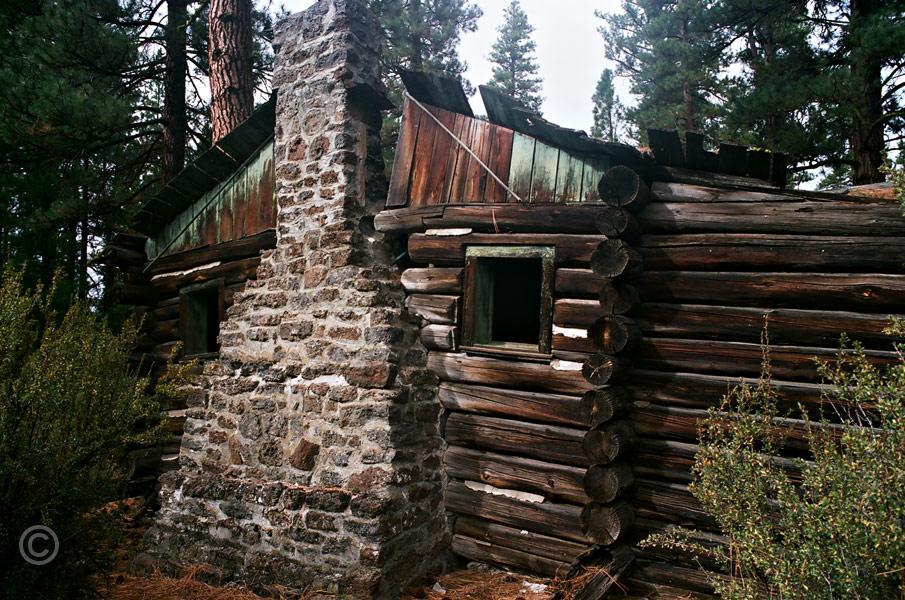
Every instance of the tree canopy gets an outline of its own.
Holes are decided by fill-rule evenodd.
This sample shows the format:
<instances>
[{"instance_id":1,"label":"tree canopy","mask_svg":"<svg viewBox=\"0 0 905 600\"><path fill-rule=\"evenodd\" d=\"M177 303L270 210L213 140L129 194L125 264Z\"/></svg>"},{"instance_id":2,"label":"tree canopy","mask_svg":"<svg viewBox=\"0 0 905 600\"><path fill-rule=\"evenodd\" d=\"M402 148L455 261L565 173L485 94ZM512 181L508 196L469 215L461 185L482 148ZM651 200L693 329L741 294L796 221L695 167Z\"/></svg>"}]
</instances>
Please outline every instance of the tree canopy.
<instances>
[{"instance_id":1,"label":"tree canopy","mask_svg":"<svg viewBox=\"0 0 905 600\"><path fill-rule=\"evenodd\" d=\"M539 70L534 52L537 46L531 37L534 30L518 0L513 0L504 11L505 22L498 30L499 35L488 58L493 65L493 76L489 84L516 99L529 108L539 112L543 99L541 95L542 81L538 74Z\"/></svg>"}]
</instances>

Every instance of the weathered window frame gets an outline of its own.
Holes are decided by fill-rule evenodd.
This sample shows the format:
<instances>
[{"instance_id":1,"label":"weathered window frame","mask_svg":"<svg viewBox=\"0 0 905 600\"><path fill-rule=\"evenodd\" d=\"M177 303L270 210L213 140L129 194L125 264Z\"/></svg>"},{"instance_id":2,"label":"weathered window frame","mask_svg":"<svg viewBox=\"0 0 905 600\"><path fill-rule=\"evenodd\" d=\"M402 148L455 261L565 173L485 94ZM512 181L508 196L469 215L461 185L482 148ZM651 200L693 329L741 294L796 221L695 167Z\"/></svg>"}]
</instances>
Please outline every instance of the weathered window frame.
<instances>
[{"instance_id":1,"label":"weathered window frame","mask_svg":"<svg viewBox=\"0 0 905 600\"><path fill-rule=\"evenodd\" d=\"M218 278L189 285L179 289L179 322L180 336L183 346L183 356L188 357L201 358L214 357L219 354L219 348L212 350L206 349L202 352L197 352L190 341L189 336L192 332L190 325L191 304L194 300L193 296L216 293L218 333L219 335L219 325L225 318L225 283L223 278Z\"/></svg>"},{"instance_id":2,"label":"weathered window frame","mask_svg":"<svg viewBox=\"0 0 905 600\"><path fill-rule=\"evenodd\" d=\"M555 248L551 246L499 246L466 246L466 258L463 317L462 349L469 353L510 355L532 359L547 359L551 357L554 265ZM488 268L482 266L481 259L520 258L538 259L541 263L541 289L538 344L532 344L492 340L492 274Z\"/></svg>"}]
</instances>

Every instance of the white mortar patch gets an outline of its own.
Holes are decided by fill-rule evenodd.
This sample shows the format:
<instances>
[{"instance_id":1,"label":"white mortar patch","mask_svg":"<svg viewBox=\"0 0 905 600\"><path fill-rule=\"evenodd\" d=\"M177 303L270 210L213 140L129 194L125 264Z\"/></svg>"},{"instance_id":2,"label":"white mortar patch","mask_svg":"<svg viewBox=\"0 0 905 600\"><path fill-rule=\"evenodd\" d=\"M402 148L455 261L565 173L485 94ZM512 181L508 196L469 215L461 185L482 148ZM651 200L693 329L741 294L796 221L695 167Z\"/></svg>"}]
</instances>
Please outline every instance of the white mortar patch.
<instances>
[{"instance_id":1,"label":"white mortar patch","mask_svg":"<svg viewBox=\"0 0 905 600\"><path fill-rule=\"evenodd\" d=\"M156 275L151 278L152 281L165 278L182 276L204 270L216 267L222 264L219 260L214 262L210 263L182 271L163 273Z\"/></svg>"},{"instance_id":2,"label":"white mortar patch","mask_svg":"<svg viewBox=\"0 0 905 600\"><path fill-rule=\"evenodd\" d=\"M476 491L502 496L533 503L542 503L546 500L543 496L536 494L514 490L499 488L483 483L465 480L464 484L467 488Z\"/></svg>"},{"instance_id":3,"label":"white mortar patch","mask_svg":"<svg viewBox=\"0 0 905 600\"><path fill-rule=\"evenodd\" d=\"M579 338L586 339L588 336L588 332L586 329L561 327L554 324L552 327L552 332L554 335L558 334L570 338Z\"/></svg>"},{"instance_id":4,"label":"white mortar patch","mask_svg":"<svg viewBox=\"0 0 905 600\"><path fill-rule=\"evenodd\" d=\"M583 364L578 362L555 359L549 363L554 370L563 371L581 371Z\"/></svg>"},{"instance_id":5,"label":"white mortar patch","mask_svg":"<svg viewBox=\"0 0 905 600\"><path fill-rule=\"evenodd\" d=\"M461 236L471 234L474 230L470 228L448 228L446 229L427 229L424 233L424 235L431 236Z\"/></svg>"},{"instance_id":6,"label":"white mortar patch","mask_svg":"<svg viewBox=\"0 0 905 600\"><path fill-rule=\"evenodd\" d=\"M324 375L316 378L310 381L311 384L317 384L324 383L333 386L344 386L349 385L347 379L342 375Z\"/></svg>"}]
</instances>

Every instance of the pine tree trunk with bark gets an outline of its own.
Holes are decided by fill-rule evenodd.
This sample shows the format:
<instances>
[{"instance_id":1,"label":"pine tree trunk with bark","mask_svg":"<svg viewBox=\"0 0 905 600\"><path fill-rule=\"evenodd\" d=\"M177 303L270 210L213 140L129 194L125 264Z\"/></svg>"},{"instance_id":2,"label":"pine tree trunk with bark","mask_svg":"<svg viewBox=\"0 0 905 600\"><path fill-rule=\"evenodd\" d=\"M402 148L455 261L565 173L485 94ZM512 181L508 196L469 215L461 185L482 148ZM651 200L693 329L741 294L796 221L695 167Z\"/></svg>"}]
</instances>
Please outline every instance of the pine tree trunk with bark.
<instances>
[{"instance_id":1,"label":"pine tree trunk with bark","mask_svg":"<svg viewBox=\"0 0 905 600\"><path fill-rule=\"evenodd\" d=\"M209 55L210 73L212 142L215 143L252 114L253 106L251 0L211 0L209 22Z\"/></svg>"},{"instance_id":2,"label":"pine tree trunk with bark","mask_svg":"<svg viewBox=\"0 0 905 600\"><path fill-rule=\"evenodd\" d=\"M166 56L165 61L163 151L162 179L165 184L184 168L188 126L185 95L186 89L187 65L186 40L187 8L187 0L167 0L167 26L165 36Z\"/></svg>"},{"instance_id":3,"label":"pine tree trunk with bark","mask_svg":"<svg viewBox=\"0 0 905 600\"><path fill-rule=\"evenodd\" d=\"M882 84L882 60L868 51L860 51L856 48L852 53L851 62L852 78L857 100L854 106L851 141L853 157L855 161L853 184L860 185L885 181L880 169L883 164L885 152L885 144L883 127ZM852 0L851 5L851 26L854 30L871 17L873 11L877 6L876 0Z\"/></svg>"}]
</instances>

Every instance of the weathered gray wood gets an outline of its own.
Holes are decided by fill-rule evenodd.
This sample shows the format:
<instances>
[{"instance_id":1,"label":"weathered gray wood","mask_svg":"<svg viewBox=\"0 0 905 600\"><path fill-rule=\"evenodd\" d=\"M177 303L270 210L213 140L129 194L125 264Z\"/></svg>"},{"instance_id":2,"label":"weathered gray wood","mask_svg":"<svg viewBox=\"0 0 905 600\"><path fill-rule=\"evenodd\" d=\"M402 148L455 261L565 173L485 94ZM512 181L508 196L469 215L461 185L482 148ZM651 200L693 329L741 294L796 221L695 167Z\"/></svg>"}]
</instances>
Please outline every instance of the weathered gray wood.
<instances>
[{"instance_id":1,"label":"weathered gray wood","mask_svg":"<svg viewBox=\"0 0 905 600\"><path fill-rule=\"evenodd\" d=\"M536 556L540 556L565 563L570 563L587 550L589 545L535 533L473 518L468 516L460 515L455 519L454 532L458 534L499 546L529 551Z\"/></svg>"},{"instance_id":2,"label":"weathered gray wood","mask_svg":"<svg viewBox=\"0 0 905 600\"><path fill-rule=\"evenodd\" d=\"M686 304L645 303L639 306L634 315L637 325L645 335L660 337L669 336L691 338L702 338L759 342L766 324L768 328L771 343L790 343L835 347L839 345L841 334L846 333L850 339L859 341L869 347L887 349L891 347L892 338L883 332L890 322L887 315L875 315L844 311L831 311L776 308L756 308Z\"/></svg>"},{"instance_id":3,"label":"weathered gray wood","mask_svg":"<svg viewBox=\"0 0 905 600\"><path fill-rule=\"evenodd\" d=\"M428 358L428 367L442 379L449 381L508 387L519 389L580 394L592 388L578 371L568 370L558 370L546 364L519 362L459 354L431 352Z\"/></svg>"},{"instance_id":4,"label":"weathered gray wood","mask_svg":"<svg viewBox=\"0 0 905 600\"><path fill-rule=\"evenodd\" d=\"M603 286L610 282L610 279L598 275L589 269L573 268L557 268L555 274L555 291L558 297L587 298L597 298Z\"/></svg>"},{"instance_id":5,"label":"weathered gray wood","mask_svg":"<svg viewBox=\"0 0 905 600\"><path fill-rule=\"evenodd\" d=\"M401 282L406 292L411 293L438 294L451 293L461 293L463 272L462 268L412 268L404 271L401 276Z\"/></svg>"},{"instance_id":6,"label":"weathered gray wood","mask_svg":"<svg viewBox=\"0 0 905 600\"><path fill-rule=\"evenodd\" d=\"M592 466L587 471L584 478L584 487L586 494L596 502L609 503L622 496L625 492L634 482L634 475L630 466L624 462L618 462L613 464Z\"/></svg>"},{"instance_id":7,"label":"weathered gray wood","mask_svg":"<svg viewBox=\"0 0 905 600\"><path fill-rule=\"evenodd\" d=\"M604 314L598 301L590 299L580 299L563 298L555 300L554 305L553 323L560 326L572 328L589 328Z\"/></svg>"},{"instance_id":8,"label":"weathered gray wood","mask_svg":"<svg viewBox=\"0 0 905 600\"><path fill-rule=\"evenodd\" d=\"M446 423L444 434L447 443L467 447L475 447L515 454L566 465L587 466L591 463L585 455L585 431L556 425L542 424L464 413L452 413Z\"/></svg>"},{"instance_id":9,"label":"weathered gray wood","mask_svg":"<svg viewBox=\"0 0 905 600\"><path fill-rule=\"evenodd\" d=\"M581 200L582 168L582 164L580 160L561 150L559 158L559 166L557 171L556 184L555 202L561 203L570 202L577 202Z\"/></svg>"},{"instance_id":10,"label":"weathered gray wood","mask_svg":"<svg viewBox=\"0 0 905 600\"><path fill-rule=\"evenodd\" d=\"M544 234L526 234L516 233L501 235L471 233L473 234L444 236L436 235L413 234L409 238L408 247L410 256L415 262L451 265L465 264L465 247L477 245L556 246L555 260L557 264L587 264L597 247L606 237L599 235Z\"/></svg>"},{"instance_id":11,"label":"weathered gray wood","mask_svg":"<svg viewBox=\"0 0 905 600\"><path fill-rule=\"evenodd\" d=\"M451 445L444 454L444 463L447 476L465 480L478 481L498 488L518 490L538 494L546 498L578 504L582 504L590 501L583 482L587 470L583 467L570 466L516 456L505 455Z\"/></svg>"},{"instance_id":12,"label":"weathered gray wood","mask_svg":"<svg viewBox=\"0 0 905 600\"><path fill-rule=\"evenodd\" d=\"M622 208L613 206L607 206L600 209L595 216L595 224L598 230L608 237L614 237L632 241L636 239L640 236L641 232L640 226L634 217L627 211Z\"/></svg>"},{"instance_id":13,"label":"weathered gray wood","mask_svg":"<svg viewBox=\"0 0 905 600\"><path fill-rule=\"evenodd\" d=\"M535 147L532 173L531 190L529 202L534 203L552 203L555 198L555 189L560 151L537 140Z\"/></svg>"},{"instance_id":14,"label":"weathered gray wood","mask_svg":"<svg viewBox=\"0 0 905 600\"><path fill-rule=\"evenodd\" d=\"M627 380L631 376L632 368L632 363L627 359L615 356L604 354L598 354L589 358L584 364L581 372L586 381L593 386L597 387L612 383L616 383Z\"/></svg>"},{"instance_id":15,"label":"weathered gray wood","mask_svg":"<svg viewBox=\"0 0 905 600\"><path fill-rule=\"evenodd\" d=\"M604 401L598 396L605 396L606 392L588 392L594 396L586 401L584 397L504 389L482 386L443 382L439 385L438 396L440 403L447 409L491 415L506 416L541 422L586 427L594 420L595 416L591 411L599 412L607 410L602 406Z\"/></svg>"},{"instance_id":16,"label":"weathered gray wood","mask_svg":"<svg viewBox=\"0 0 905 600\"><path fill-rule=\"evenodd\" d=\"M633 523L635 518L635 512L628 503L620 500L609 504L588 503L582 510L581 517L582 527L590 539L597 543L605 546L613 544L625 536Z\"/></svg>"},{"instance_id":17,"label":"weathered gray wood","mask_svg":"<svg viewBox=\"0 0 905 600\"><path fill-rule=\"evenodd\" d=\"M447 510L524 530L582 543L590 541L587 535L583 532L580 519L582 510L579 506L562 503L534 503L519 500L506 496L469 489L463 482L451 480L446 489L445 498Z\"/></svg>"},{"instance_id":18,"label":"weathered gray wood","mask_svg":"<svg viewBox=\"0 0 905 600\"><path fill-rule=\"evenodd\" d=\"M586 433L584 437L584 453L592 464L608 464L629 452L633 446L635 438L635 432L628 420L610 422Z\"/></svg>"},{"instance_id":19,"label":"weathered gray wood","mask_svg":"<svg viewBox=\"0 0 905 600\"><path fill-rule=\"evenodd\" d=\"M905 306L905 275L838 273L792 273L780 272L758 273L680 271L647 271L633 282L641 294L642 299L657 302L711 303L715 300L722 305L732 304L774 307L800 307L812 309L825 309L861 310L865 312L886 314L890 311L896 312Z\"/></svg>"},{"instance_id":20,"label":"weathered gray wood","mask_svg":"<svg viewBox=\"0 0 905 600\"><path fill-rule=\"evenodd\" d=\"M642 256L636 249L628 245L624 241L617 239L612 239L600 243L590 258L591 269L597 274L604 277L613 278L619 277L627 279L639 276L644 268Z\"/></svg>"},{"instance_id":21,"label":"weathered gray wood","mask_svg":"<svg viewBox=\"0 0 905 600\"><path fill-rule=\"evenodd\" d=\"M838 272L901 273L905 271L905 237L876 237L784 235L774 234L689 234L685 235L645 235L634 247L640 254L647 270L750 271L762 271L779 270L787 272L803 271ZM597 251L592 259L592 266L598 274L607 275L607 269L595 268L595 264L622 264L622 260L614 262L620 255L617 248L603 245L599 259ZM610 256L609 262L594 263Z\"/></svg>"},{"instance_id":22,"label":"weathered gray wood","mask_svg":"<svg viewBox=\"0 0 905 600\"><path fill-rule=\"evenodd\" d=\"M409 312L422 318L430 323L439 324L454 324L458 321L460 297L456 296L435 294L413 294L406 298L405 305Z\"/></svg>"},{"instance_id":23,"label":"weathered gray wood","mask_svg":"<svg viewBox=\"0 0 905 600\"><path fill-rule=\"evenodd\" d=\"M823 235L894 236L905 234L905 219L895 204L879 205L848 201L831 202L811 201L795 202L785 198L774 201L757 201L759 197L772 195L751 191L752 202L731 201L711 202L694 201L694 197L678 201L649 203L636 217L647 233L748 233L809 234L817 232ZM670 188L670 195L680 192ZM737 196L743 192L732 191ZM677 186L681 184L657 184ZM698 192L692 189L689 194Z\"/></svg>"},{"instance_id":24,"label":"weathered gray wood","mask_svg":"<svg viewBox=\"0 0 905 600\"><path fill-rule=\"evenodd\" d=\"M453 352L457 350L457 328L453 325L449 325L429 324L421 329L420 334L420 340L423 346L429 350L434 350L446 352Z\"/></svg>"},{"instance_id":25,"label":"weathered gray wood","mask_svg":"<svg viewBox=\"0 0 905 600\"><path fill-rule=\"evenodd\" d=\"M620 165L607 169L600 180L598 188L601 199L608 204L635 212L642 209L650 199L650 194L648 186L638 173L626 166Z\"/></svg>"},{"instance_id":26,"label":"weathered gray wood","mask_svg":"<svg viewBox=\"0 0 905 600\"><path fill-rule=\"evenodd\" d=\"M451 541L451 549L454 553L475 561L499 565L505 565L518 569L553 577L568 571L569 567L567 563L557 561L519 550L474 539L463 535L454 534Z\"/></svg>"}]
</instances>

